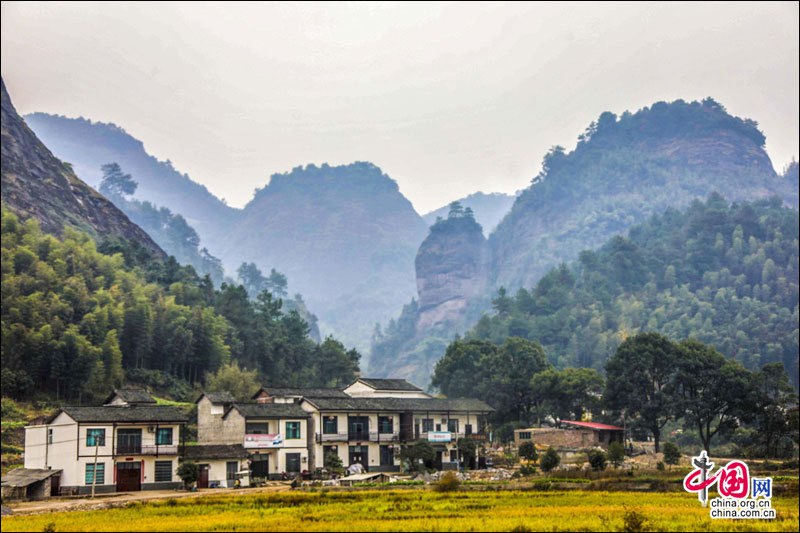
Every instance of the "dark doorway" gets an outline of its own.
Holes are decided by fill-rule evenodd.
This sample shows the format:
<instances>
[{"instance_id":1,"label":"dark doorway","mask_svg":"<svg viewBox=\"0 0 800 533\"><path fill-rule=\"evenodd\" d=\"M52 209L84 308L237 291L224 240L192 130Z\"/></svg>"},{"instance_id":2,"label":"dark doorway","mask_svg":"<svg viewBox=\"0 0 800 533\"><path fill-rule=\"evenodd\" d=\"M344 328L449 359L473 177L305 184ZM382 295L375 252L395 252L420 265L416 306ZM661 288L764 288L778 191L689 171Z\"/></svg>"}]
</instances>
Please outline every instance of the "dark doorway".
<instances>
[{"instance_id":1,"label":"dark doorway","mask_svg":"<svg viewBox=\"0 0 800 533\"><path fill-rule=\"evenodd\" d=\"M50 496L58 496L60 489L60 475L55 475L50 478L51 486Z\"/></svg>"},{"instance_id":2,"label":"dark doorway","mask_svg":"<svg viewBox=\"0 0 800 533\"><path fill-rule=\"evenodd\" d=\"M204 488L208 488L209 482L209 465L205 464L201 464L203 465L199 465L199 473L197 483L197 489Z\"/></svg>"},{"instance_id":3,"label":"dark doorway","mask_svg":"<svg viewBox=\"0 0 800 533\"><path fill-rule=\"evenodd\" d=\"M287 473L300 473L301 454L299 453L286 453L286 469Z\"/></svg>"},{"instance_id":4,"label":"dark doorway","mask_svg":"<svg viewBox=\"0 0 800 533\"><path fill-rule=\"evenodd\" d=\"M369 441L369 417L363 416L348 416L348 436L349 440L362 441L360 440Z\"/></svg>"},{"instance_id":5,"label":"dark doorway","mask_svg":"<svg viewBox=\"0 0 800 533\"><path fill-rule=\"evenodd\" d=\"M358 463L362 465L365 471L368 471L368 446L349 446L349 463L350 465Z\"/></svg>"},{"instance_id":6,"label":"dark doorway","mask_svg":"<svg viewBox=\"0 0 800 533\"><path fill-rule=\"evenodd\" d=\"M117 463L117 479L116 488L118 492L141 491L141 462L137 461L138 462L131 462Z\"/></svg>"},{"instance_id":7,"label":"dark doorway","mask_svg":"<svg viewBox=\"0 0 800 533\"><path fill-rule=\"evenodd\" d=\"M252 456L251 461L251 477L267 478L269 471L269 456L266 454L257 454Z\"/></svg>"}]
</instances>

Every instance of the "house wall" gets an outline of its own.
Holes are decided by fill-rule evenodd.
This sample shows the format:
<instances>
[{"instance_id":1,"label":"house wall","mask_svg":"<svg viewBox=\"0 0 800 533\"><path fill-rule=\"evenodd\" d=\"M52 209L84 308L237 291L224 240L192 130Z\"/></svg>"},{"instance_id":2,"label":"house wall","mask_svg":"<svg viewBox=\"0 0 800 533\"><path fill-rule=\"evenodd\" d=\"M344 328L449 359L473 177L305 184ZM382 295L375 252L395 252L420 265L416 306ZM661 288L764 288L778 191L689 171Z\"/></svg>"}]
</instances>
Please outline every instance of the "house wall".
<instances>
[{"instance_id":1,"label":"house wall","mask_svg":"<svg viewBox=\"0 0 800 533\"><path fill-rule=\"evenodd\" d=\"M25 438L25 468L62 469L60 486L68 491L73 490L82 493L91 492L91 483L86 483L86 465L95 463L95 448L97 452L96 462L104 465L104 482L95 486L95 492L113 492L116 488L114 476L114 464L129 459L135 462L142 461L144 469L142 484L142 490L166 488L172 488L179 480L175 474L177 466L177 454L113 456L113 445L116 440L116 432L121 428L142 428L142 446L156 446L156 432L149 433L148 428L155 428L157 424L79 424L65 413L61 413L51 424L26 427ZM162 461L169 460L173 462L171 481L155 483L155 460ZM106 430L104 446L95 447L86 445L87 429L101 428ZM171 427L173 431L173 445L177 446L180 441L180 424L164 424L157 427ZM47 428L53 428L53 443L47 443Z\"/></svg>"},{"instance_id":2,"label":"house wall","mask_svg":"<svg viewBox=\"0 0 800 533\"><path fill-rule=\"evenodd\" d=\"M569 448L573 449L598 446L600 444L597 432L589 429L568 429L546 428L529 428L531 429L514 430L515 443L517 446L526 440L530 440L535 444L543 446L552 446L558 448ZM531 432L531 439L520 439L520 433Z\"/></svg>"},{"instance_id":3,"label":"house wall","mask_svg":"<svg viewBox=\"0 0 800 533\"><path fill-rule=\"evenodd\" d=\"M227 481L227 463L230 461L237 461L237 471L247 469L247 459L215 459L211 460L199 459L195 462L200 465L205 464L209 465L209 484L214 481L218 482L220 487L226 488L224 487L232 488L233 484L229 487Z\"/></svg>"},{"instance_id":4,"label":"house wall","mask_svg":"<svg viewBox=\"0 0 800 533\"><path fill-rule=\"evenodd\" d=\"M230 443L225 434L222 416L224 412L224 406L218 404L214 404L205 396L197 403L198 421L198 445L209 444L226 444Z\"/></svg>"}]
</instances>

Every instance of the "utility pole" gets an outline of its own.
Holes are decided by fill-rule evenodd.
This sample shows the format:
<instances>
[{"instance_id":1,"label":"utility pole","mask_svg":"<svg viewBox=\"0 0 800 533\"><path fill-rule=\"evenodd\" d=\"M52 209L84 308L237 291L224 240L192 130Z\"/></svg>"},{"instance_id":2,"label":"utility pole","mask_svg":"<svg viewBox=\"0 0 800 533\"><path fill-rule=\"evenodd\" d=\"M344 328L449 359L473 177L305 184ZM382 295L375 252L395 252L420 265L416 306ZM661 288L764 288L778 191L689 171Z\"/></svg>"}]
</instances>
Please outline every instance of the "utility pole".
<instances>
[{"instance_id":1,"label":"utility pole","mask_svg":"<svg viewBox=\"0 0 800 533\"><path fill-rule=\"evenodd\" d=\"M95 444L95 453L93 471L92 488L92 492L91 497L93 500L95 496L96 476L97 461L99 446L99 441L97 435L94 436Z\"/></svg>"}]
</instances>

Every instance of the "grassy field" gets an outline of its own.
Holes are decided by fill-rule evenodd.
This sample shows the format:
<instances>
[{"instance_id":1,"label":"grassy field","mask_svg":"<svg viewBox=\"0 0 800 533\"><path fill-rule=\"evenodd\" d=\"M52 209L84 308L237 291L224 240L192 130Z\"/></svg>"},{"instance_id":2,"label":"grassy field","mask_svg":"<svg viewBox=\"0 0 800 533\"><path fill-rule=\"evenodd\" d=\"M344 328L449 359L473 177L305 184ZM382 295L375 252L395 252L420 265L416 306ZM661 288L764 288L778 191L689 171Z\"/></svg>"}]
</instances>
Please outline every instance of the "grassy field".
<instances>
[{"instance_id":1,"label":"grassy field","mask_svg":"<svg viewBox=\"0 0 800 533\"><path fill-rule=\"evenodd\" d=\"M779 517L773 521L745 520L711 520L694 495L683 493L559 492L512 491L435 493L428 490L398 491L320 492L213 496L184 501L172 499L107 510L3 517L1 531L357 531L529 531L533 530L612 531L641 530L650 531L798 531L798 500L797 496L772 498Z\"/></svg>"}]
</instances>

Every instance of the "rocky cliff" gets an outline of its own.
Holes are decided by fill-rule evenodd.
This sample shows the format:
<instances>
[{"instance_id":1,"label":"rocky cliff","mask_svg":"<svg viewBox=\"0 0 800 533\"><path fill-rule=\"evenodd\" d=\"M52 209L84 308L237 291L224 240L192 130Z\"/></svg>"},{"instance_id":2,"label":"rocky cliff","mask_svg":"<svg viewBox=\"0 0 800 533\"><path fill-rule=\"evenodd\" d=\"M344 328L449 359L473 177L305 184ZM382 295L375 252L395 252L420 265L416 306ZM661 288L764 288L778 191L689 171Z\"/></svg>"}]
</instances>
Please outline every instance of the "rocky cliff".
<instances>
[{"instance_id":1,"label":"rocky cliff","mask_svg":"<svg viewBox=\"0 0 800 533\"><path fill-rule=\"evenodd\" d=\"M441 220L432 226L429 235L419 248L415 262L419 308L418 328L425 329L462 315L469 300L485 291L489 272L489 248L480 226L470 215Z\"/></svg>"},{"instance_id":2,"label":"rocky cliff","mask_svg":"<svg viewBox=\"0 0 800 533\"><path fill-rule=\"evenodd\" d=\"M45 232L59 234L64 226L71 226L99 237L112 234L137 241L161 258L166 258L166 254L148 235L108 200L77 177L70 166L57 159L29 128L17 113L3 83L0 79L2 95L2 202L22 219L36 218Z\"/></svg>"}]
</instances>

